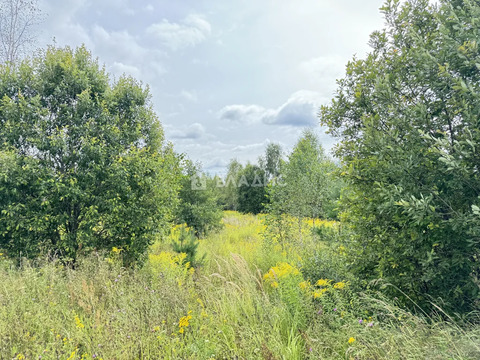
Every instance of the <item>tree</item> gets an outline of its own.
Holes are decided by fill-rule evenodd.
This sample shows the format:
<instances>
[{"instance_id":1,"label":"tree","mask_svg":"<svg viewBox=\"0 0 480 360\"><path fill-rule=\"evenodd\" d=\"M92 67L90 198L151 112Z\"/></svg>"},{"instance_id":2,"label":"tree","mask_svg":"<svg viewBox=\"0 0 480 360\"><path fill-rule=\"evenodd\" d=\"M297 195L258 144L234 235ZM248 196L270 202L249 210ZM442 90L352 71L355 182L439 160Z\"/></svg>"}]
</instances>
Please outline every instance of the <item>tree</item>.
<instances>
[{"instance_id":1,"label":"tree","mask_svg":"<svg viewBox=\"0 0 480 360\"><path fill-rule=\"evenodd\" d=\"M83 47L74 50L49 47L41 56L17 64L8 62L0 67L0 247L10 255L34 257L44 252L51 252L65 259L75 259L80 252L104 249L121 248L125 262L129 264L141 258L150 243L166 228L176 204L180 173L179 160L169 144L165 144L161 126L151 106L149 91L131 77L122 77L111 85L108 75Z\"/></svg>"},{"instance_id":2,"label":"tree","mask_svg":"<svg viewBox=\"0 0 480 360\"><path fill-rule=\"evenodd\" d=\"M238 191L237 186L239 182L241 174L243 170L243 166L236 159L232 159L229 164L227 174L224 181L218 181L219 185L223 185L216 188L219 193L220 202L225 210L232 210L237 211L239 206L238 201Z\"/></svg>"},{"instance_id":3,"label":"tree","mask_svg":"<svg viewBox=\"0 0 480 360\"><path fill-rule=\"evenodd\" d=\"M258 214L264 210L264 204L266 200L265 173L258 165L247 164L241 172L239 180L237 184L238 198L238 209L240 212Z\"/></svg>"},{"instance_id":4,"label":"tree","mask_svg":"<svg viewBox=\"0 0 480 360\"><path fill-rule=\"evenodd\" d=\"M40 22L41 12L38 6L38 0L0 0L0 62L14 62L19 60L30 49L34 42L35 38L34 27Z\"/></svg>"},{"instance_id":5,"label":"tree","mask_svg":"<svg viewBox=\"0 0 480 360\"><path fill-rule=\"evenodd\" d=\"M267 181L269 181L279 176L280 174L280 165L282 158L282 149L281 144L269 143L265 151L264 155L259 157L259 161L258 162L260 167L265 173Z\"/></svg>"},{"instance_id":6,"label":"tree","mask_svg":"<svg viewBox=\"0 0 480 360\"><path fill-rule=\"evenodd\" d=\"M480 115L480 30L480 3L471 0L440 1L439 5L432 5L426 0L407 1L389 0L382 9L387 22L387 29L371 34L370 44L373 49L364 60L354 59L347 65L345 77L340 80L336 96L330 105L322 109L321 120L340 141L336 153L343 161L343 172L350 186L344 201L343 219L349 223L355 234L349 243L352 268L367 279L382 278L402 290L394 294L410 303L402 294L427 307L432 300L453 311L470 310L479 298L480 219L479 214L480 177L478 171L480 164L477 147L480 141L479 119Z\"/></svg>"},{"instance_id":7,"label":"tree","mask_svg":"<svg viewBox=\"0 0 480 360\"><path fill-rule=\"evenodd\" d=\"M186 223L189 227L193 228L194 232L197 237L202 237L208 234L208 232L221 228L222 211L219 206L215 188L215 181L201 172L201 166L186 159L184 166L184 171L181 183L181 188L179 194L180 202L177 213L177 223Z\"/></svg>"},{"instance_id":8,"label":"tree","mask_svg":"<svg viewBox=\"0 0 480 360\"><path fill-rule=\"evenodd\" d=\"M283 162L281 168L282 177L278 184L272 183L267 190L270 203L268 207L270 213L280 221L283 214L290 214L298 219L299 236L301 236L302 220L306 217L314 218L325 217L331 214L339 195L339 181L334 177L333 173L336 168L335 164L326 156L317 136L312 130L306 130L295 146L287 161Z\"/></svg>"}]
</instances>

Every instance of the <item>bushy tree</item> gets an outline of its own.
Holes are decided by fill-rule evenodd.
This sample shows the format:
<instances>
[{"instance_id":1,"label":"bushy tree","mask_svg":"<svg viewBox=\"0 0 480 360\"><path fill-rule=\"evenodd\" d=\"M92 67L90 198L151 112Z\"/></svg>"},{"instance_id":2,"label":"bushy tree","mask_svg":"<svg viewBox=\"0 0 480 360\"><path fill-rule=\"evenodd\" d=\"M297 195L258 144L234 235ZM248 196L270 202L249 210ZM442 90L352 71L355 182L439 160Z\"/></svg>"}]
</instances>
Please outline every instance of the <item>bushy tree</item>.
<instances>
[{"instance_id":1,"label":"bushy tree","mask_svg":"<svg viewBox=\"0 0 480 360\"><path fill-rule=\"evenodd\" d=\"M259 157L258 163L260 167L265 173L266 180L269 181L279 176L280 174L280 169L282 158L282 152L283 154L282 148L280 144L273 143L269 143L265 151L265 154Z\"/></svg>"},{"instance_id":2,"label":"bushy tree","mask_svg":"<svg viewBox=\"0 0 480 360\"><path fill-rule=\"evenodd\" d=\"M181 188L179 193L180 201L177 213L177 222L186 224L193 229L196 236L201 237L205 236L208 232L221 228L222 211L218 203L217 194L215 188L216 184L214 180L201 172L201 166L190 161L186 160L184 164L184 171L181 183Z\"/></svg>"},{"instance_id":3,"label":"bushy tree","mask_svg":"<svg viewBox=\"0 0 480 360\"><path fill-rule=\"evenodd\" d=\"M480 5L478 1L462 0L453 1L441 0L437 6L426 0L407 1L389 0L383 8L387 26L385 30L373 33L370 40L372 50L363 61L355 58L348 65L333 102L322 110L321 119L341 141L335 153L343 160L344 174L351 187L344 203L344 220L350 224L355 234L350 243L352 267L368 279L382 278L401 289L404 294L426 307L431 299L452 311L469 310L478 300L480 262L480 186L478 146L480 142L480 22Z\"/></svg>"},{"instance_id":4,"label":"bushy tree","mask_svg":"<svg viewBox=\"0 0 480 360\"><path fill-rule=\"evenodd\" d=\"M238 198L238 209L240 212L258 214L264 210L264 204L266 200L265 173L259 166L251 164L247 164L240 173L240 176L237 184Z\"/></svg>"},{"instance_id":5,"label":"bushy tree","mask_svg":"<svg viewBox=\"0 0 480 360\"><path fill-rule=\"evenodd\" d=\"M9 63L0 65L0 247L12 256L20 255L32 257L47 251L67 259L75 259L80 251L121 248L126 263L134 262L139 258L171 218L176 203L179 184L179 160L165 143L161 126L151 106L149 91L132 78L124 76L114 83L110 82L108 75L83 47L73 50L69 48L61 49L50 47L41 56L17 64Z\"/></svg>"},{"instance_id":6,"label":"bushy tree","mask_svg":"<svg viewBox=\"0 0 480 360\"><path fill-rule=\"evenodd\" d=\"M326 156L317 136L312 130L306 130L298 141L293 150L281 167L281 178L278 179L277 183L273 182L269 189L270 207L271 211L290 214L300 219L307 217L313 218L326 217L332 213L332 209L339 195L339 182L334 176L335 164Z\"/></svg>"}]
</instances>

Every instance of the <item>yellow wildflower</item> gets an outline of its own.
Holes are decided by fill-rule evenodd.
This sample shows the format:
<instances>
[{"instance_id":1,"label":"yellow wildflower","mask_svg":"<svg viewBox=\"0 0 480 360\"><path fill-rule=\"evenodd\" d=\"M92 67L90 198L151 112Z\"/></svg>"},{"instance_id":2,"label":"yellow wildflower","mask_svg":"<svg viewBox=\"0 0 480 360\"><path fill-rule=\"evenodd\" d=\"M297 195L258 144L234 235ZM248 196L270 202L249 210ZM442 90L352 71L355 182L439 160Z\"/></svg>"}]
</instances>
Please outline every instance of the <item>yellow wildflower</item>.
<instances>
[{"instance_id":1,"label":"yellow wildflower","mask_svg":"<svg viewBox=\"0 0 480 360\"><path fill-rule=\"evenodd\" d=\"M75 319L76 327L79 328L84 328L84 325L80 319L78 315L75 315Z\"/></svg>"},{"instance_id":2,"label":"yellow wildflower","mask_svg":"<svg viewBox=\"0 0 480 360\"><path fill-rule=\"evenodd\" d=\"M77 351L79 350L77 349L75 349L67 359L68 360L73 360L75 356Z\"/></svg>"},{"instance_id":3,"label":"yellow wildflower","mask_svg":"<svg viewBox=\"0 0 480 360\"><path fill-rule=\"evenodd\" d=\"M316 283L317 286L327 286L329 284L329 280L325 279L319 279Z\"/></svg>"},{"instance_id":4,"label":"yellow wildflower","mask_svg":"<svg viewBox=\"0 0 480 360\"><path fill-rule=\"evenodd\" d=\"M318 290L317 290L313 292L313 296L314 298L318 298L322 296L324 293L328 291L328 289L327 288L323 288Z\"/></svg>"},{"instance_id":5,"label":"yellow wildflower","mask_svg":"<svg viewBox=\"0 0 480 360\"><path fill-rule=\"evenodd\" d=\"M275 281L271 283L271 285L273 288L277 288L279 285L280 284L276 281Z\"/></svg>"},{"instance_id":6,"label":"yellow wildflower","mask_svg":"<svg viewBox=\"0 0 480 360\"><path fill-rule=\"evenodd\" d=\"M112 250L113 253L118 254L123 250L123 249L115 247L113 247Z\"/></svg>"},{"instance_id":7,"label":"yellow wildflower","mask_svg":"<svg viewBox=\"0 0 480 360\"><path fill-rule=\"evenodd\" d=\"M351 344L355 342L356 341L355 338L351 337L350 337L348 341L349 344Z\"/></svg>"},{"instance_id":8,"label":"yellow wildflower","mask_svg":"<svg viewBox=\"0 0 480 360\"><path fill-rule=\"evenodd\" d=\"M299 287L303 290L304 290L308 289L311 285L309 281L303 281L299 283Z\"/></svg>"},{"instance_id":9,"label":"yellow wildflower","mask_svg":"<svg viewBox=\"0 0 480 360\"><path fill-rule=\"evenodd\" d=\"M178 324L179 328L179 333L183 334L184 333L184 329L190 325L189 321L192 319L192 316L190 315L192 312L193 311L189 311L186 316L181 317Z\"/></svg>"},{"instance_id":10,"label":"yellow wildflower","mask_svg":"<svg viewBox=\"0 0 480 360\"><path fill-rule=\"evenodd\" d=\"M341 289L345 288L346 284L345 282L337 282L339 283L335 283L334 286L335 289Z\"/></svg>"}]
</instances>

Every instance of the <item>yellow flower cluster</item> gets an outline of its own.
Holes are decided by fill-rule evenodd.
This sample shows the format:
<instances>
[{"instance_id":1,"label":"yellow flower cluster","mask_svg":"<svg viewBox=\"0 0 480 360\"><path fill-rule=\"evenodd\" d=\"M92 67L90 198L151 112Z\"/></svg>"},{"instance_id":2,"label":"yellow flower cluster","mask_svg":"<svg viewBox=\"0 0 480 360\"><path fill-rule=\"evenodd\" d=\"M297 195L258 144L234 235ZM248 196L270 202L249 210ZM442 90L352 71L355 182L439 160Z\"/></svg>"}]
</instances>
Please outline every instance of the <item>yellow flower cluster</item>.
<instances>
[{"instance_id":1,"label":"yellow flower cluster","mask_svg":"<svg viewBox=\"0 0 480 360\"><path fill-rule=\"evenodd\" d=\"M299 275L300 271L293 266L285 262L283 262L274 267L273 267L264 275L263 279L268 283L269 283L271 287L275 288L279 285L278 281L283 278Z\"/></svg>"},{"instance_id":2,"label":"yellow flower cluster","mask_svg":"<svg viewBox=\"0 0 480 360\"><path fill-rule=\"evenodd\" d=\"M75 319L76 327L79 328L84 328L84 325L78 315L75 314L75 318L73 319Z\"/></svg>"},{"instance_id":3,"label":"yellow flower cluster","mask_svg":"<svg viewBox=\"0 0 480 360\"><path fill-rule=\"evenodd\" d=\"M112 253L116 254L120 254L123 249L115 247L113 247L111 251L112 251Z\"/></svg>"},{"instance_id":4,"label":"yellow flower cluster","mask_svg":"<svg viewBox=\"0 0 480 360\"><path fill-rule=\"evenodd\" d=\"M313 286L310 281L301 281L298 285L301 289L312 296L316 299L319 298L329 291L333 291L333 289L340 290L344 289L347 285L344 281L335 283L331 280L327 279L320 279L315 282Z\"/></svg>"},{"instance_id":5,"label":"yellow flower cluster","mask_svg":"<svg viewBox=\"0 0 480 360\"><path fill-rule=\"evenodd\" d=\"M332 280L324 279L319 279L316 283L317 286L321 286L324 287L329 285L331 281Z\"/></svg>"},{"instance_id":6,"label":"yellow flower cluster","mask_svg":"<svg viewBox=\"0 0 480 360\"><path fill-rule=\"evenodd\" d=\"M186 328L190 325L189 321L192 319L192 315L189 315L193 312L192 311L188 311L187 316L184 316L180 318L178 326L179 326L179 333L183 334Z\"/></svg>"}]
</instances>

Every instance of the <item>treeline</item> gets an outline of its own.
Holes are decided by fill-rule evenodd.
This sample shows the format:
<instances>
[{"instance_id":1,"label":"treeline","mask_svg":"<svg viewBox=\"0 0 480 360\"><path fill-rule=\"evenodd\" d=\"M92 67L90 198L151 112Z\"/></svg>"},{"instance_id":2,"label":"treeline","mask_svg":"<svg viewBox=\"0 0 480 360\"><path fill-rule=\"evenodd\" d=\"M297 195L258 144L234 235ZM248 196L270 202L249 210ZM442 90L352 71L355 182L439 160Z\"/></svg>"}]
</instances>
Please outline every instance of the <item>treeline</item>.
<instances>
[{"instance_id":1,"label":"treeline","mask_svg":"<svg viewBox=\"0 0 480 360\"><path fill-rule=\"evenodd\" d=\"M222 178L215 177L213 180L216 184L220 205L226 210L235 210L245 213L254 213L269 212L274 209L300 218L307 217L313 218L317 217L334 219L337 215L336 202L339 198L342 182L335 173L337 166L326 154L316 134L311 130L306 130L296 144L290 154L285 154L283 150L279 144L272 143L267 146L265 154L261 156L256 164L249 163L244 166L234 159L230 162L226 176Z\"/></svg>"}]
</instances>

